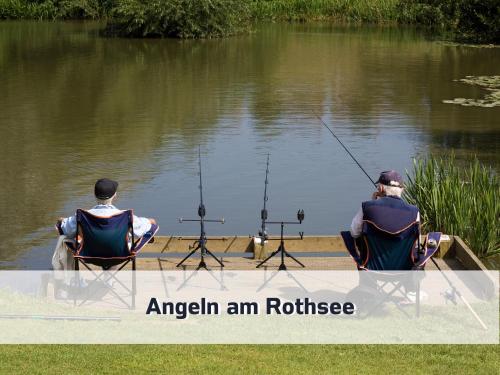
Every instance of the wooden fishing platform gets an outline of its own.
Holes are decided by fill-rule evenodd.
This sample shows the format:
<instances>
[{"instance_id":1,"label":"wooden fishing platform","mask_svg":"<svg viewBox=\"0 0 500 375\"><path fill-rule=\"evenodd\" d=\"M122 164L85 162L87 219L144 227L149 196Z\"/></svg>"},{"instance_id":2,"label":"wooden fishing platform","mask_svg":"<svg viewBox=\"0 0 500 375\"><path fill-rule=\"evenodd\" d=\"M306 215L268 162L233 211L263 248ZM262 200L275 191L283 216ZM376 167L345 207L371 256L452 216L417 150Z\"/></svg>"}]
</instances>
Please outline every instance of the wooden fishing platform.
<instances>
[{"instance_id":1,"label":"wooden fishing platform","mask_svg":"<svg viewBox=\"0 0 500 375\"><path fill-rule=\"evenodd\" d=\"M302 240L296 237L290 238L285 237L285 249L307 266L303 269L290 258L284 259L289 270L356 270L355 264L349 255L340 236L332 236L304 236ZM255 270L256 265L279 246L279 237L270 237L265 246L261 246L258 238L243 236L215 236L207 238L207 248L219 258L223 260L226 270ZM199 237L191 236L157 236L154 242L146 246L137 258L137 270L167 270L182 269L175 266L193 249ZM487 269L458 236L444 236L435 259L440 268L444 270L485 270ZM199 257L195 255L184 263L184 269L195 269L199 262ZM276 269L281 261L278 255L265 264L261 269ZM209 268L217 269L221 267L209 255L205 259ZM437 269L432 262L427 262L426 270Z\"/></svg>"}]
</instances>

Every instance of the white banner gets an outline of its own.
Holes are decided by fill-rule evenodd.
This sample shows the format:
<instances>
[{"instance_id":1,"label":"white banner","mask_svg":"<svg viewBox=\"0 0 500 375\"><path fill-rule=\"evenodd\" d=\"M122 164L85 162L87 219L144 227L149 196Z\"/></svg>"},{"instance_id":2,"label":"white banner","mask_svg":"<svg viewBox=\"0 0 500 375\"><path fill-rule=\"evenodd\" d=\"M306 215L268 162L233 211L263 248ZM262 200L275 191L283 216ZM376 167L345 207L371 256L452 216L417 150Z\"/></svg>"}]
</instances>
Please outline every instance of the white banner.
<instances>
[{"instance_id":1,"label":"white banner","mask_svg":"<svg viewBox=\"0 0 500 375\"><path fill-rule=\"evenodd\" d=\"M126 344L147 343L167 344L172 343L206 344L213 343L255 344L327 344L350 343L371 344L402 343L499 344L499 301L498 272L464 271L421 271L380 273L347 271L191 271L118 271L103 272L0 271L0 344L53 343Z\"/></svg>"}]
</instances>

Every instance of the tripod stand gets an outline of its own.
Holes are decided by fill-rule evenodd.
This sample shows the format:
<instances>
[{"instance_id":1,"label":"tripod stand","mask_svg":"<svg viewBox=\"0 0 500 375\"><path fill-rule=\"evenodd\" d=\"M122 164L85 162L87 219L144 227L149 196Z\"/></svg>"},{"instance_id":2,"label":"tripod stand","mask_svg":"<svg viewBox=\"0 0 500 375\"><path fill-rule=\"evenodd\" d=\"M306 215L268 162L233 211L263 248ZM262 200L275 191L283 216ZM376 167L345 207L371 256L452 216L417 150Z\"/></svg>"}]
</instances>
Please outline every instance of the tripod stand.
<instances>
[{"instance_id":1,"label":"tripod stand","mask_svg":"<svg viewBox=\"0 0 500 375\"><path fill-rule=\"evenodd\" d=\"M222 268L225 265L211 252L207 249L206 244L207 240L205 232L205 222L216 222L224 224L224 219L213 220L205 219L206 210L203 201L202 177L201 160L201 152L199 147L199 180L200 200L200 204L198 208L198 215L201 219L187 219L179 218L179 222L181 223L185 221L196 222L200 222L200 237L196 242L197 246L180 262L176 265L179 267L189 258L193 255L200 249L200 253L201 259L199 264L197 270L204 268L208 270L205 260L205 256L208 255L217 261Z\"/></svg>"},{"instance_id":2,"label":"tripod stand","mask_svg":"<svg viewBox=\"0 0 500 375\"><path fill-rule=\"evenodd\" d=\"M281 262L279 266L278 270L287 270L285 263L285 257L288 257L292 259L298 264L303 267L306 266L288 252L285 248L284 235L284 224L301 224L304 219L304 210L299 210L297 214L298 222L286 222L282 221L272 222L267 222L267 224L281 224L280 243L278 249L273 252L265 259L256 266L256 268L259 268L263 265L269 260L275 256L279 253L281 258ZM301 239L303 236L303 232L301 232L300 235Z\"/></svg>"},{"instance_id":3,"label":"tripod stand","mask_svg":"<svg viewBox=\"0 0 500 375\"><path fill-rule=\"evenodd\" d=\"M201 259L197 269L198 270L202 268L208 269L204 258L208 255L215 259L219 263L221 267L225 267L224 266L223 262L216 257L211 251L207 249L206 244L207 241L204 230L204 222L215 222L224 223L224 219L218 220L205 220L204 216L200 216L200 219L188 219L190 220L179 219L180 222L187 221L196 221L200 222L201 231L199 239L195 242L197 245L183 260L176 265L179 267L189 258L193 255L199 250ZM200 205L199 212L202 207Z\"/></svg>"}]
</instances>

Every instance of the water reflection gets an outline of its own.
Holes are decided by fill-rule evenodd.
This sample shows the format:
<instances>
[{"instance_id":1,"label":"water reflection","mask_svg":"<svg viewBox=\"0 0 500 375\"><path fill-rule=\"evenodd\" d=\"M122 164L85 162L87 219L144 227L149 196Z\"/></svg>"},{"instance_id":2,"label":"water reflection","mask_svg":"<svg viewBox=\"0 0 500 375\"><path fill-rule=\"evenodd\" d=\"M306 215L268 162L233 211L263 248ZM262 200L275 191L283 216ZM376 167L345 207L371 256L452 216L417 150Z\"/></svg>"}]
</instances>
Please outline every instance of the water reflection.
<instances>
[{"instance_id":1,"label":"water reflection","mask_svg":"<svg viewBox=\"0 0 500 375\"><path fill-rule=\"evenodd\" d=\"M97 36L98 23L48 23L0 22L0 121L2 185L0 191L1 232L0 259L10 261L24 255L14 266L44 266L53 243L51 225L56 217L92 204L91 186L96 178L107 175L121 181L120 200L121 207L135 207L138 213L158 217L164 233L196 233L196 229L177 224L174 218L194 213L197 205L196 156L193 151L198 144L203 144L208 208L212 216L225 215L229 223L212 229L213 233L256 233L266 152L272 152L270 206L273 216L292 215L299 206L306 210L305 233L334 233L347 226L360 201L369 196L370 187L366 179L312 115L312 111L323 115L372 174L389 167L403 170L410 165L410 157L418 153L457 151L458 157L468 158L474 152L486 162L499 167L498 108L469 108L442 104L443 99L481 96L479 89L452 81L467 75L495 75L500 55L499 49L482 49L446 46L425 41L414 31L389 28L351 28L326 25L269 25L250 36L210 41L140 40L105 39Z\"/></svg>"}]
</instances>

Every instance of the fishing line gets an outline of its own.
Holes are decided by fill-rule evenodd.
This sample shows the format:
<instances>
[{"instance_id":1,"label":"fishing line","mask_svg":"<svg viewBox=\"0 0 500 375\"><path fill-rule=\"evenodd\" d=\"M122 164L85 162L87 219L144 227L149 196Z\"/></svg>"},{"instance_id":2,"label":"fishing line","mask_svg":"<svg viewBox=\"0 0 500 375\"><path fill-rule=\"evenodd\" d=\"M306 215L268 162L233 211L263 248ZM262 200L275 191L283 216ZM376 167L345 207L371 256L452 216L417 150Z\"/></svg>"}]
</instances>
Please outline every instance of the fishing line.
<instances>
[{"instance_id":1,"label":"fishing line","mask_svg":"<svg viewBox=\"0 0 500 375\"><path fill-rule=\"evenodd\" d=\"M375 187L377 187L377 185L375 182L361 165L341 140L332 130L325 122L322 118L313 111L312 112L317 119L325 126L332 135L340 144L348 154L358 166L364 173Z\"/></svg>"}]
</instances>

